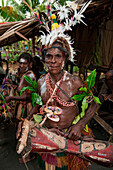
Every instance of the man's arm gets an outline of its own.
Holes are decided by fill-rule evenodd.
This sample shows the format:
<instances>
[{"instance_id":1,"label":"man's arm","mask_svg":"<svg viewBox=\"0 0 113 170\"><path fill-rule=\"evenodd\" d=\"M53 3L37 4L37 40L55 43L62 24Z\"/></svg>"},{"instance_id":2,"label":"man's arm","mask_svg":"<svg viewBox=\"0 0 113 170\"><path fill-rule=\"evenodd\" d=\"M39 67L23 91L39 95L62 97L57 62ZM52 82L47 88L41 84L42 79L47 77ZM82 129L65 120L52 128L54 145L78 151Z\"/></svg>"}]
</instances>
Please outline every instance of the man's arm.
<instances>
[{"instance_id":1,"label":"man's arm","mask_svg":"<svg viewBox=\"0 0 113 170\"><path fill-rule=\"evenodd\" d=\"M29 74L25 73L27 74L23 75L21 79L17 90L19 94L20 92L21 91L23 87L27 87L28 86L32 87L30 83L26 81L25 77L23 76L29 76L27 77L32 78L32 81L34 81L36 77L35 76L31 71Z\"/></svg>"},{"instance_id":2,"label":"man's arm","mask_svg":"<svg viewBox=\"0 0 113 170\"><path fill-rule=\"evenodd\" d=\"M35 115L38 111L39 107L39 105L35 103L35 107L33 107L27 117L27 118L29 121L32 117L34 113ZM38 80L37 83L37 92L40 96L39 92L40 92L39 88L40 90L40 84Z\"/></svg>"},{"instance_id":3,"label":"man's arm","mask_svg":"<svg viewBox=\"0 0 113 170\"><path fill-rule=\"evenodd\" d=\"M31 101L31 97L32 91L31 93L29 89L29 94L27 91L23 94L21 95L23 96L6 96L5 99L6 103L8 103L12 100L21 101ZM31 84L29 84L25 79L23 75L22 77L17 90L20 95L20 92L24 87L31 86ZM32 80L35 80L35 76L32 72L28 74L27 75L27 76L32 78Z\"/></svg>"},{"instance_id":4,"label":"man's arm","mask_svg":"<svg viewBox=\"0 0 113 170\"><path fill-rule=\"evenodd\" d=\"M85 126L92 118L95 114L97 110L98 106L98 104L97 104L93 101L92 101L87 110L83 118L78 122L80 126L81 125L84 129L85 127Z\"/></svg>"},{"instance_id":5,"label":"man's arm","mask_svg":"<svg viewBox=\"0 0 113 170\"><path fill-rule=\"evenodd\" d=\"M85 127L86 125L91 119L94 115L97 109L98 106L93 100L89 105L88 109L87 109L85 114L84 117L79 120L79 122L71 126L68 131L69 133L68 137L73 140L77 140L81 137L82 133L82 131ZM75 82L76 84L73 85L77 88L75 95L76 94L80 94L83 93L78 90L82 87L83 87L83 83L79 77Z\"/></svg>"},{"instance_id":6,"label":"man's arm","mask_svg":"<svg viewBox=\"0 0 113 170\"><path fill-rule=\"evenodd\" d=\"M85 127L86 125L91 119L94 115L97 109L98 105L99 104L97 104L93 101L88 108L83 118L80 119L78 123L70 127L68 131L69 133L68 138L72 139L73 140L77 140L81 137L82 133L82 131Z\"/></svg>"},{"instance_id":7,"label":"man's arm","mask_svg":"<svg viewBox=\"0 0 113 170\"><path fill-rule=\"evenodd\" d=\"M29 114L26 119L29 120L32 118L33 114L36 114L38 111L39 105L35 104L35 107L32 108Z\"/></svg>"},{"instance_id":8,"label":"man's arm","mask_svg":"<svg viewBox=\"0 0 113 170\"><path fill-rule=\"evenodd\" d=\"M12 100L21 101L25 101L29 99L27 98L31 98L27 96L29 95L25 94L21 96L6 96L5 99L6 103L8 103Z\"/></svg>"},{"instance_id":9,"label":"man's arm","mask_svg":"<svg viewBox=\"0 0 113 170\"><path fill-rule=\"evenodd\" d=\"M6 96L5 99L6 103L8 103L12 100L21 101L31 101L31 94L30 93L26 93L21 96Z\"/></svg>"}]
</instances>

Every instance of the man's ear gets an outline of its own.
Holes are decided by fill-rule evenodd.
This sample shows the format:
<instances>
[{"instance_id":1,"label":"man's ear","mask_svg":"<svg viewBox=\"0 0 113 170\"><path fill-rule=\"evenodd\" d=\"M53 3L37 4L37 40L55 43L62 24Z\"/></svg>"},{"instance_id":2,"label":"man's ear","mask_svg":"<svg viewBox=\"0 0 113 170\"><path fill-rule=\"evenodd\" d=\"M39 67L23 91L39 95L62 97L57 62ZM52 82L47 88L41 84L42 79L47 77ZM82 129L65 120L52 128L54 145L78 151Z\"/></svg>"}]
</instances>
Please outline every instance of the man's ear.
<instances>
[{"instance_id":1,"label":"man's ear","mask_svg":"<svg viewBox=\"0 0 113 170\"><path fill-rule=\"evenodd\" d=\"M65 52L66 61L69 57L69 54Z\"/></svg>"}]
</instances>

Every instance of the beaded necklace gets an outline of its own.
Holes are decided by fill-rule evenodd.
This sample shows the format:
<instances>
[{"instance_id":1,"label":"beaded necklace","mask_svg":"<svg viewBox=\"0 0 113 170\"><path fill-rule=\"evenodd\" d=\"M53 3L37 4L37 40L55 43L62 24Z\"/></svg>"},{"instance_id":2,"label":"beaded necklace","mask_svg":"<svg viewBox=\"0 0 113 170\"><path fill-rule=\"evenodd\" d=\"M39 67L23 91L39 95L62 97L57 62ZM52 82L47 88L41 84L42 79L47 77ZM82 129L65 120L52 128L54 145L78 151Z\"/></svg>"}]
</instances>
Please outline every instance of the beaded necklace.
<instances>
[{"instance_id":1,"label":"beaded necklace","mask_svg":"<svg viewBox=\"0 0 113 170\"><path fill-rule=\"evenodd\" d=\"M55 84L55 87L54 90L51 86L50 82L52 81L53 82L51 78L49 72L46 76L46 83L50 96L50 97L47 102L46 105L46 107L49 103L49 102L53 101L51 100L53 99L59 103L60 105L70 107L68 106L72 106L76 105L72 102L68 102L65 100L64 100L58 96L58 93L57 93L59 89L58 86L60 86L66 73L67 72L63 72L63 75L61 79Z\"/></svg>"}]
</instances>

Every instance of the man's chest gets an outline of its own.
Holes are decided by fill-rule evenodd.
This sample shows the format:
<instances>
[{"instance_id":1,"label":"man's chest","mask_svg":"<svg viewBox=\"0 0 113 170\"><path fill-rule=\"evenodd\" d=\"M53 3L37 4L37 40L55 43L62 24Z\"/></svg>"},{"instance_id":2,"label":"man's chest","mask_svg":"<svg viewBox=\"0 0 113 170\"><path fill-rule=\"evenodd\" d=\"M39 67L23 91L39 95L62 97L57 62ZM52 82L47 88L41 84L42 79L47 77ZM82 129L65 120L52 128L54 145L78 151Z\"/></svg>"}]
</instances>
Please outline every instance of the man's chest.
<instances>
[{"instance_id":1,"label":"man's chest","mask_svg":"<svg viewBox=\"0 0 113 170\"><path fill-rule=\"evenodd\" d=\"M49 87L47 85L45 81L41 86L40 89L40 94L44 103L45 104L51 97L51 102L55 102L53 101L58 99L59 98L60 98L66 101L71 101L72 96L75 94L75 88L71 87L73 86L68 86L63 83L62 84L61 86L55 85L53 85Z\"/></svg>"}]
</instances>

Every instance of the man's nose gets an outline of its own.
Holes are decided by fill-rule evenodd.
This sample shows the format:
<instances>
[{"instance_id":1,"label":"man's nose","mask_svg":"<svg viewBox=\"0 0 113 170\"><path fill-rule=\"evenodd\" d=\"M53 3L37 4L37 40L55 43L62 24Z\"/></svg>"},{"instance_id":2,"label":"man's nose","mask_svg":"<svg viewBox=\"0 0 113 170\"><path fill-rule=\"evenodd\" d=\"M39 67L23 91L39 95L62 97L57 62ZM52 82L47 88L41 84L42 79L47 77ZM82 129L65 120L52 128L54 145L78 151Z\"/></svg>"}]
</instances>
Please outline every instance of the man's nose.
<instances>
[{"instance_id":1,"label":"man's nose","mask_svg":"<svg viewBox=\"0 0 113 170\"><path fill-rule=\"evenodd\" d=\"M56 61L56 57L54 55L52 58L52 63L55 63Z\"/></svg>"},{"instance_id":2,"label":"man's nose","mask_svg":"<svg viewBox=\"0 0 113 170\"><path fill-rule=\"evenodd\" d=\"M20 67L23 67L25 65L22 63L21 62Z\"/></svg>"}]
</instances>

